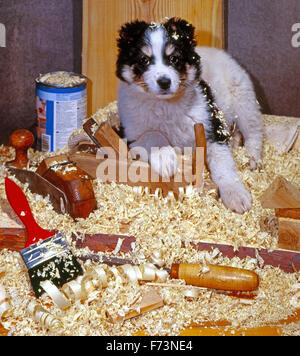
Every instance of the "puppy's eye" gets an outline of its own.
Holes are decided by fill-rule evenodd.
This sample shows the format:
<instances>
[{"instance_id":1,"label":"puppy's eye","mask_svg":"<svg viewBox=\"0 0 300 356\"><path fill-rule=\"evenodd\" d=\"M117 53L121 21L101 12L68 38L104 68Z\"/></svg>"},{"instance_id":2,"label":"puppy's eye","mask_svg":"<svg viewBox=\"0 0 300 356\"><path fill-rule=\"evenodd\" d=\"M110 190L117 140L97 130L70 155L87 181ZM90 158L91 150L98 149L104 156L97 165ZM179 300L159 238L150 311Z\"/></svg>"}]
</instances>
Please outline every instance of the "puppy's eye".
<instances>
[{"instance_id":1,"label":"puppy's eye","mask_svg":"<svg viewBox=\"0 0 300 356\"><path fill-rule=\"evenodd\" d=\"M140 63L143 65L149 65L151 61L149 57L145 56L144 56L140 59Z\"/></svg>"},{"instance_id":2,"label":"puppy's eye","mask_svg":"<svg viewBox=\"0 0 300 356\"><path fill-rule=\"evenodd\" d=\"M178 64L179 60L179 57L175 56L171 56L170 55L169 60L170 63L175 65Z\"/></svg>"}]
</instances>

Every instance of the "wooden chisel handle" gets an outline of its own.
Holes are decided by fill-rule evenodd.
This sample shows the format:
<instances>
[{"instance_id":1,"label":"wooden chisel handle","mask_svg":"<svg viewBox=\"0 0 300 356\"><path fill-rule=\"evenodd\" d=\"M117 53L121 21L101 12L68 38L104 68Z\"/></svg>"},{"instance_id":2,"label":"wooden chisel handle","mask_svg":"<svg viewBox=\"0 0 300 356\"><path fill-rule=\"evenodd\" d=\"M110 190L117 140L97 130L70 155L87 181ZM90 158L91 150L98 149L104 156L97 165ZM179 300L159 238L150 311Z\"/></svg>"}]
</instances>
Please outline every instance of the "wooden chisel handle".
<instances>
[{"instance_id":1,"label":"wooden chisel handle","mask_svg":"<svg viewBox=\"0 0 300 356\"><path fill-rule=\"evenodd\" d=\"M170 273L171 278L185 280L188 285L190 285L218 290L233 291L253 291L258 289L259 281L258 275L251 271L232 267L212 265L208 264L209 271L203 271L203 265L199 264L173 264Z\"/></svg>"}]
</instances>

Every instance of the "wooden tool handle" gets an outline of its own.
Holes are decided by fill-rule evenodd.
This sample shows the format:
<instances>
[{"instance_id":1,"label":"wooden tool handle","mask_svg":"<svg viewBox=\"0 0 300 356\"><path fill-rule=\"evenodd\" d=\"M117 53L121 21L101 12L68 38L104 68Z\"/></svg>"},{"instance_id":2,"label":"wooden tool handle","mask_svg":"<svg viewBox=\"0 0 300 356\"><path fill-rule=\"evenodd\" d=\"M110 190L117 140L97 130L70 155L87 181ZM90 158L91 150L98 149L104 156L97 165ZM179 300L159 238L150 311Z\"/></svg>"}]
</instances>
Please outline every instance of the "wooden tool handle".
<instances>
[{"instance_id":1,"label":"wooden tool handle","mask_svg":"<svg viewBox=\"0 0 300 356\"><path fill-rule=\"evenodd\" d=\"M257 290L259 284L258 275L251 271L231 267L211 265L207 265L209 271L203 271L203 265L197 264L173 264L171 270L171 278L185 280L187 284L195 286L219 290L234 291L252 291Z\"/></svg>"},{"instance_id":2,"label":"wooden tool handle","mask_svg":"<svg viewBox=\"0 0 300 356\"><path fill-rule=\"evenodd\" d=\"M195 141L196 147L202 147L204 148L205 160L206 162L206 154L207 148L205 132L203 124L195 124L194 127L195 137Z\"/></svg>"},{"instance_id":3,"label":"wooden tool handle","mask_svg":"<svg viewBox=\"0 0 300 356\"><path fill-rule=\"evenodd\" d=\"M16 153L15 158L15 160L6 163L6 165L11 166L13 166L20 169L24 168L27 166L28 160L27 152L34 142L34 138L33 134L29 131L24 129L20 129L13 132L13 133L10 137L10 143L13 148L15 148Z\"/></svg>"},{"instance_id":4,"label":"wooden tool handle","mask_svg":"<svg viewBox=\"0 0 300 356\"><path fill-rule=\"evenodd\" d=\"M42 229L36 222L32 214L29 204L25 195L19 186L6 176L5 181L5 187L7 198L11 206L22 222L25 226L27 230L27 241L25 246L26 248L42 239L46 239L56 234L55 233Z\"/></svg>"}]
</instances>

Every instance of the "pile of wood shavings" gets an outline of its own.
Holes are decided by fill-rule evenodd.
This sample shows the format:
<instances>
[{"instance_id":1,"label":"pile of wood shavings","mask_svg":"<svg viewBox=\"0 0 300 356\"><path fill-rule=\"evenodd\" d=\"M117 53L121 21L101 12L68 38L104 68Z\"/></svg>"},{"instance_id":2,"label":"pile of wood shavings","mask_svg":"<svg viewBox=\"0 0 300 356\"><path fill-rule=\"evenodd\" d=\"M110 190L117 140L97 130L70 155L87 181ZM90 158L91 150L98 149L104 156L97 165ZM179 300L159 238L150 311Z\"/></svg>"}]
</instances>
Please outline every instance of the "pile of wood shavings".
<instances>
[{"instance_id":1,"label":"pile of wood shavings","mask_svg":"<svg viewBox=\"0 0 300 356\"><path fill-rule=\"evenodd\" d=\"M248 166L244 148L235 148L234 154L242 179L252 194L254 202L252 211L240 216L225 209L221 201L216 201L212 194L202 198L192 193L181 201L173 202L166 199L157 199L153 196L135 194L130 186L111 184L104 184L95 180L93 184L99 208L86 219L78 219L75 223L69 216L56 214L47 199L31 193L24 185L18 184L24 188L37 222L45 229L56 229L65 234L70 242L72 251L78 253L71 241L71 233L76 232L80 234L107 233L133 235L137 238L133 254L118 254L118 256L131 258L138 263L148 261L154 250L160 250L164 261L167 267L176 262L197 263L205 259L213 263L251 269L260 275L260 285L256 301L248 301L217 294L207 290L202 291L199 298L188 302L178 288L163 287L158 288L166 303L164 307L120 324L110 324L106 318L106 310L128 304L137 291L148 287L129 285L109 288L96 292L83 302L74 304L64 312L58 309L46 295L41 298L42 306L53 315L61 319L63 328L54 332L42 328L27 311L26 305L33 298L25 267L19 254L5 250L0 252L0 283L6 288L11 300L12 309L2 322L12 335L47 335L51 334L76 335L131 335L140 330L152 335L178 335L181 330L192 323L215 322L226 319L233 327L249 328L273 324L293 314L297 309L290 303L294 292L292 287L299 281L300 273L287 274L277 268L261 265L259 260L248 258L242 261L237 258L231 259L196 251L191 247L190 242L205 241L232 244L237 247L243 245L274 249L277 244L277 224L273 210L262 209L259 202L260 197L277 175L282 175L300 188L299 163L299 152L292 152L278 156L273 147L265 143L264 148L264 166L261 172L251 172ZM117 106L113 102L109 107L97 112L93 117L100 123L109 111L115 111ZM299 322L285 328L284 333L295 335L300 332ZM0 197L5 199L4 184L4 167L0 172ZM32 160L39 162L44 158L42 153L30 151ZM265 117L266 123L274 117Z\"/></svg>"}]
</instances>

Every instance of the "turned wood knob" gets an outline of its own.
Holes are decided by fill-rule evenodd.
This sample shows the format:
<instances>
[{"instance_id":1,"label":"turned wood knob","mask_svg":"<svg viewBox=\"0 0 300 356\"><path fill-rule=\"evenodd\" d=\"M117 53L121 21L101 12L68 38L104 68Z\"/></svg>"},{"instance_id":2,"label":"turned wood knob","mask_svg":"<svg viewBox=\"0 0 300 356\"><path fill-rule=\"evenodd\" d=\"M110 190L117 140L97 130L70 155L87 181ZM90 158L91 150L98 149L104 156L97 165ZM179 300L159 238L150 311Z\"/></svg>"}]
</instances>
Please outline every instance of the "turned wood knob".
<instances>
[{"instance_id":1,"label":"turned wood knob","mask_svg":"<svg viewBox=\"0 0 300 356\"><path fill-rule=\"evenodd\" d=\"M14 131L10 137L10 145L14 148L15 148L16 153L15 158L14 160L6 163L7 166L13 166L17 168L22 169L26 167L28 162L27 152L34 142L34 138L33 134L29 131L24 129L22 129Z\"/></svg>"}]
</instances>

